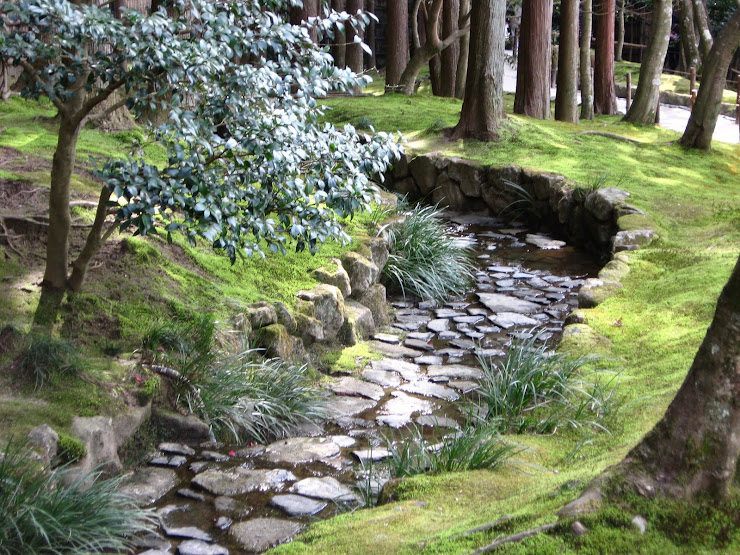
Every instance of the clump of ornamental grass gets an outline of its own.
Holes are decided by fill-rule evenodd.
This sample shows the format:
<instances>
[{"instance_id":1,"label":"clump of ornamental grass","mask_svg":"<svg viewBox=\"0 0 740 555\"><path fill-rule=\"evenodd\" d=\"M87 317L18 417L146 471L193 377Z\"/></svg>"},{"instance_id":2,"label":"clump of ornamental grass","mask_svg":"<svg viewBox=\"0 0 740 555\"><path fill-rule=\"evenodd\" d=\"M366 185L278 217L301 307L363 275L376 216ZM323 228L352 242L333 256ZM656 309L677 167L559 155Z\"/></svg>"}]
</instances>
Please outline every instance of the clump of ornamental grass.
<instances>
[{"instance_id":1,"label":"clump of ornamental grass","mask_svg":"<svg viewBox=\"0 0 740 555\"><path fill-rule=\"evenodd\" d=\"M41 388L60 375L74 375L79 373L82 367L79 355L73 346L68 342L43 334L32 336L27 346L22 350L19 360L19 366L24 373L34 379L36 389Z\"/></svg>"}]
</instances>

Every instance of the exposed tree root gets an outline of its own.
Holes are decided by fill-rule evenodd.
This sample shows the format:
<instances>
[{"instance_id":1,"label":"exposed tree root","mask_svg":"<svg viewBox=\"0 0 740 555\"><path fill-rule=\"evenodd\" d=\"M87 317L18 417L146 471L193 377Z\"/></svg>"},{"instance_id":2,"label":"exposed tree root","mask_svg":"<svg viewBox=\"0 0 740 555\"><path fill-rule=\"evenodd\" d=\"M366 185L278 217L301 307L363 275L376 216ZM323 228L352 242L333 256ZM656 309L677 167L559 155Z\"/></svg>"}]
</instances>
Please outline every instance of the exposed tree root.
<instances>
[{"instance_id":1,"label":"exposed tree root","mask_svg":"<svg viewBox=\"0 0 740 555\"><path fill-rule=\"evenodd\" d=\"M506 515L499 518L494 521L459 533L450 537L453 538L471 535L477 533L487 531L495 528L511 520L513 517L509 515Z\"/></svg>"},{"instance_id":2,"label":"exposed tree root","mask_svg":"<svg viewBox=\"0 0 740 555\"><path fill-rule=\"evenodd\" d=\"M630 138L615 134L606 132L594 131L592 130L582 131L583 132L576 133L576 135L593 135L600 136L633 144L637 145L641 145L646 144L639 141Z\"/></svg>"},{"instance_id":3,"label":"exposed tree root","mask_svg":"<svg viewBox=\"0 0 740 555\"><path fill-rule=\"evenodd\" d=\"M497 540L486 546L480 548L471 554L473 555L488 552L502 545L520 541L536 534L550 530L557 526L557 521L556 523L548 524L503 538Z\"/></svg>"}]
</instances>

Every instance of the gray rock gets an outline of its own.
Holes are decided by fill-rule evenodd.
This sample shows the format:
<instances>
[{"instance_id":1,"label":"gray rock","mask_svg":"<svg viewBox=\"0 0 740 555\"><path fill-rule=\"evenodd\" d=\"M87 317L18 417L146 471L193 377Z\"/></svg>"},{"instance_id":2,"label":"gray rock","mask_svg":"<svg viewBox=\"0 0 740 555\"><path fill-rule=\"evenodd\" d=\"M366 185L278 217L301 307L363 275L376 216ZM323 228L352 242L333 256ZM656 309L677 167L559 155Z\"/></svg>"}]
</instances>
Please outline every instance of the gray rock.
<instances>
[{"instance_id":1,"label":"gray rock","mask_svg":"<svg viewBox=\"0 0 740 555\"><path fill-rule=\"evenodd\" d=\"M409 163L409 170L411 175L418 186L422 196L426 195L432 192L435 186L437 177L441 170L447 165L447 161L436 154L427 154L414 157Z\"/></svg>"},{"instance_id":2,"label":"gray rock","mask_svg":"<svg viewBox=\"0 0 740 555\"><path fill-rule=\"evenodd\" d=\"M217 544L211 544L196 540L186 540L179 545L177 551L178 555L229 555L229 550L226 548Z\"/></svg>"},{"instance_id":3,"label":"gray rock","mask_svg":"<svg viewBox=\"0 0 740 555\"><path fill-rule=\"evenodd\" d=\"M362 462L371 461L376 462L387 458L391 455L389 450L381 447L377 447L375 448L370 448L362 450L357 450L352 452L353 455Z\"/></svg>"},{"instance_id":4,"label":"gray rock","mask_svg":"<svg viewBox=\"0 0 740 555\"><path fill-rule=\"evenodd\" d=\"M400 358L404 357L413 358L420 356L424 353L418 350L399 345L392 345L385 343L374 341L369 341L368 346L374 351L387 357L396 358Z\"/></svg>"},{"instance_id":5,"label":"gray rock","mask_svg":"<svg viewBox=\"0 0 740 555\"><path fill-rule=\"evenodd\" d=\"M163 442L158 445L157 449L165 453L174 455L191 456L195 455L195 450L188 446L179 443Z\"/></svg>"},{"instance_id":6,"label":"gray rock","mask_svg":"<svg viewBox=\"0 0 740 555\"><path fill-rule=\"evenodd\" d=\"M276 495L270 499L269 505L279 508L290 516L309 516L318 513L327 507L327 503L299 495L291 494Z\"/></svg>"},{"instance_id":7,"label":"gray rock","mask_svg":"<svg viewBox=\"0 0 740 555\"><path fill-rule=\"evenodd\" d=\"M383 388L377 385L373 384L350 377L346 377L330 385L330 389L337 395L342 395L359 396L364 397L378 401L384 396L384 392Z\"/></svg>"},{"instance_id":8,"label":"gray rock","mask_svg":"<svg viewBox=\"0 0 740 555\"><path fill-rule=\"evenodd\" d=\"M213 501L215 510L219 514L227 516L234 519L240 519L245 517L252 511L252 507L242 502L226 496L218 496Z\"/></svg>"},{"instance_id":9,"label":"gray rock","mask_svg":"<svg viewBox=\"0 0 740 555\"><path fill-rule=\"evenodd\" d=\"M571 526L571 532L574 536L578 537L583 535L588 532L587 528L579 521L574 521Z\"/></svg>"},{"instance_id":10,"label":"gray rock","mask_svg":"<svg viewBox=\"0 0 740 555\"><path fill-rule=\"evenodd\" d=\"M644 230L619 231L612 240L612 248L614 252L630 251L639 249L651 243L657 236L654 230L648 229Z\"/></svg>"},{"instance_id":11,"label":"gray rock","mask_svg":"<svg viewBox=\"0 0 740 555\"><path fill-rule=\"evenodd\" d=\"M385 371L398 373L401 377L407 381L413 381L419 379L421 368L416 364L398 360L385 358L383 359L371 362L371 368L375 370Z\"/></svg>"},{"instance_id":12,"label":"gray rock","mask_svg":"<svg viewBox=\"0 0 740 555\"><path fill-rule=\"evenodd\" d=\"M74 417L71 426L72 435L79 439L86 446L86 455L75 467L83 472L95 468L100 469L105 474L111 476L118 474L123 468L117 453L118 444L113 426L113 418L104 416L94 417ZM67 477L73 478L72 474Z\"/></svg>"},{"instance_id":13,"label":"gray rock","mask_svg":"<svg viewBox=\"0 0 740 555\"><path fill-rule=\"evenodd\" d=\"M321 283L332 285L338 288L345 298L350 296L352 292L350 278L347 272L344 268L340 260L336 259L331 260L336 264L337 268L333 271L321 268L314 271L314 277Z\"/></svg>"},{"instance_id":14,"label":"gray rock","mask_svg":"<svg viewBox=\"0 0 740 555\"><path fill-rule=\"evenodd\" d=\"M414 359L414 363L420 365L441 365L444 361L443 357L436 355L426 355L424 356L418 357Z\"/></svg>"},{"instance_id":15,"label":"gray rock","mask_svg":"<svg viewBox=\"0 0 740 555\"><path fill-rule=\"evenodd\" d=\"M152 412L154 423L159 429L166 430L170 437L175 437L188 444L198 444L210 440L210 429L207 424L193 415L184 416L173 412L158 409Z\"/></svg>"},{"instance_id":16,"label":"gray rock","mask_svg":"<svg viewBox=\"0 0 740 555\"><path fill-rule=\"evenodd\" d=\"M450 379L461 380L478 380L484 377L483 371L479 368L457 364L448 364L450 365L434 366L430 366L427 370L427 375L430 379L436 377L443 376Z\"/></svg>"},{"instance_id":17,"label":"gray rock","mask_svg":"<svg viewBox=\"0 0 740 555\"><path fill-rule=\"evenodd\" d=\"M377 280L380 274L379 268L370 260L358 253L349 251L343 255L342 262L349 276L352 291L354 296L358 297L364 294Z\"/></svg>"},{"instance_id":18,"label":"gray rock","mask_svg":"<svg viewBox=\"0 0 740 555\"><path fill-rule=\"evenodd\" d=\"M390 321L390 317L388 307L386 300L386 290L384 286L376 282L363 294L358 299L359 303L370 309L375 325L379 327L387 325Z\"/></svg>"},{"instance_id":19,"label":"gray rock","mask_svg":"<svg viewBox=\"0 0 740 555\"><path fill-rule=\"evenodd\" d=\"M385 266L389 257L389 252L387 242L380 237L376 237L369 240L368 245L371 252L371 257L372 261L381 272Z\"/></svg>"},{"instance_id":20,"label":"gray rock","mask_svg":"<svg viewBox=\"0 0 740 555\"><path fill-rule=\"evenodd\" d=\"M345 321L344 325L340 331L340 337L343 343L351 346L370 336L375 330L375 323L370 309L359 303L352 300L345 301Z\"/></svg>"},{"instance_id":21,"label":"gray rock","mask_svg":"<svg viewBox=\"0 0 740 555\"><path fill-rule=\"evenodd\" d=\"M353 446L356 444L356 440L349 436L345 435L335 435L331 437L332 441L337 444L341 448L348 448Z\"/></svg>"},{"instance_id":22,"label":"gray rock","mask_svg":"<svg viewBox=\"0 0 740 555\"><path fill-rule=\"evenodd\" d=\"M458 159L454 159L450 161L448 168L448 175L451 180L459 184L460 189L467 197L476 198L481 197L481 184L485 177L485 170L474 162L468 160Z\"/></svg>"},{"instance_id":23,"label":"gray rock","mask_svg":"<svg viewBox=\"0 0 740 555\"><path fill-rule=\"evenodd\" d=\"M585 209L593 215L598 220L604 222L612 220L615 208L623 203L631 195L625 191L614 188L602 188L593 192L588 195L584 204Z\"/></svg>"},{"instance_id":24,"label":"gray rock","mask_svg":"<svg viewBox=\"0 0 740 555\"><path fill-rule=\"evenodd\" d=\"M411 397L400 391L396 391L392 393L392 399L383 404L376 419L380 424L387 424L393 427L399 427L406 424L411 420L411 416L416 413L425 414L430 414L439 406L429 401Z\"/></svg>"},{"instance_id":25,"label":"gray rock","mask_svg":"<svg viewBox=\"0 0 740 555\"><path fill-rule=\"evenodd\" d=\"M526 314L538 312L540 308L538 304L504 295L493 293L476 293L480 300L488 309L495 313L504 312L512 312L522 314Z\"/></svg>"},{"instance_id":26,"label":"gray rock","mask_svg":"<svg viewBox=\"0 0 740 555\"><path fill-rule=\"evenodd\" d=\"M416 423L421 426L434 427L451 428L456 429L460 427L459 423L452 419L444 416L428 415L423 415L416 418Z\"/></svg>"},{"instance_id":27,"label":"gray rock","mask_svg":"<svg viewBox=\"0 0 740 555\"><path fill-rule=\"evenodd\" d=\"M230 458L226 455L215 451L205 450L199 454L200 459L205 460L217 462L226 462Z\"/></svg>"},{"instance_id":28,"label":"gray rock","mask_svg":"<svg viewBox=\"0 0 740 555\"><path fill-rule=\"evenodd\" d=\"M466 394L477 389L479 386L478 382L463 380L450 380L448 383L449 386L459 391L464 394Z\"/></svg>"},{"instance_id":29,"label":"gray rock","mask_svg":"<svg viewBox=\"0 0 740 555\"><path fill-rule=\"evenodd\" d=\"M345 310L344 299L339 289L331 285L323 284L306 291L300 291L295 295L300 299L313 303L314 307L314 316L322 325L324 336L326 338L334 338L344 323L344 314Z\"/></svg>"},{"instance_id":30,"label":"gray rock","mask_svg":"<svg viewBox=\"0 0 740 555\"><path fill-rule=\"evenodd\" d=\"M426 326L430 331L438 333L445 331L449 329L450 323L449 319L435 319L427 322Z\"/></svg>"},{"instance_id":31,"label":"gray rock","mask_svg":"<svg viewBox=\"0 0 740 555\"><path fill-rule=\"evenodd\" d=\"M32 429L27 436L29 447L33 448L35 452L39 455L41 462L44 467L49 467L53 459L57 456L58 448L58 434L47 424L42 424Z\"/></svg>"},{"instance_id":32,"label":"gray rock","mask_svg":"<svg viewBox=\"0 0 740 555\"><path fill-rule=\"evenodd\" d=\"M431 351L435 348L427 342L417 339L406 339L404 342L404 346L409 348L418 350L423 351Z\"/></svg>"},{"instance_id":33,"label":"gray rock","mask_svg":"<svg viewBox=\"0 0 740 555\"><path fill-rule=\"evenodd\" d=\"M469 339L459 338L461 339L455 339L449 342L451 346L457 348L464 350L472 350L476 348L476 344L473 340ZM477 335L482 337L482 334L478 333ZM465 331L466 335L471 332Z\"/></svg>"},{"instance_id":34,"label":"gray rock","mask_svg":"<svg viewBox=\"0 0 740 555\"><path fill-rule=\"evenodd\" d=\"M171 555L171 551L167 550L153 549L149 549L147 550L142 552L138 555Z\"/></svg>"},{"instance_id":35,"label":"gray rock","mask_svg":"<svg viewBox=\"0 0 740 555\"><path fill-rule=\"evenodd\" d=\"M176 455L171 457L167 456L156 457L149 461L149 464L155 466L160 466L173 468L177 468L187 463L187 460L184 456Z\"/></svg>"},{"instance_id":36,"label":"gray rock","mask_svg":"<svg viewBox=\"0 0 740 555\"><path fill-rule=\"evenodd\" d=\"M538 326L539 322L536 320L514 312L502 312L490 318L493 323L500 328L507 329L514 327L531 327Z\"/></svg>"},{"instance_id":37,"label":"gray rock","mask_svg":"<svg viewBox=\"0 0 740 555\"><path fill-rule=\"evenodd\" d=\"M229 532L245 551L250 552L261 552L281 543L288 541L298 534L301 529L301 525L295 522L281 519L271 518L258 518L238 523L231 527Z\"/></svg>"},{"instance_id":38,"label":"gray rock","mask_svg":"<svg viewBox=\"0 0 740 555\"><path fill-rule=\"evenodd\" d=\"M194 526L178 527L171 527L163 523L162 525L162 529L165 535L169 537L190 539L195 540L199 540L205 542L211 542L212 538L210 534Z\"/></svg>"},{"instance_id":39,"label":"gray rock","mask_svg":"<svg viewBox=\"0 0 740 555\"><path fill-rule=\"evenodd\" d=\"M301 480L295 483L290 489L291 492L296 494L319 499L324 499L339 502L355 502L359 500L358 496L349 488L341 483L333 477L328 476L319 478L312 477Z\"/></svg>"},{"instance_id":40,"label":"gray rock","mask_svg":"<svg viewBox=\"0 0 740 555\"><path fill-rule=\"evenodd\" d=\"M362 374L364 379L369 382L374 383L383 387L395 387L401 384L401 379L397 373L384 370L378 370L371 368L363 370Z\"/></svg>"},{"instance_id":41,"label":"gray rock","mask_svg":"<svg viewBox=\"0 0 740 555\"><path fill-rule=\"evenodd\" d=\"M361 398L345 396L333 396L327 403L325 407L328 415L334 418L338 418L356 415L372 408L377 404L374 401Z\"/></svg>"},{"instance_id":42,"label":"gray rock","mask_svg":"<svg viewBox=\"0 0 740 555\"><path fill-rule=\"evenodd\" d=\"M457 332L453 331L443 331L438 334L439 339L444 340L456 339L462 336L461 335L461 334Z\"/></svg>"},{"instance_id":43,"label":"gray rock","mask_svg":"<svg viewBox=\"0 0 740 555\"><path fill-rule=\"evenodd\" d=\"M272 358L278 358L288 361L302 362L307 356L301 339L290 334L287 328L281 324L273 324L265 327L261 328L254 338L255 346L265 350L265 356Z\"/></svg>"},{"instance_id":44,"label":"gray rock","mask_svg":"<svg viewBox=\"0 0 740 555\"><path fill-rule=\"evenodd\" d=\"M235 467L228 469L209 469L195 476L191 483L201 489L218 496L228 496L239 495L255 491L280 490L286 482L293 481L297 479L290 471L279 469L272 470L260 469L253 470L240 467Z\"/></svg>"},{"instance_id":45,"label":"gray rock","mask_svg":"<svg viewBox=\"0 0 740 555\"><path fill-rule=\"evenodd\" d=\"M622 288L622 284L617 282L610 282L592 278L586 280L586 282L581 288L578 293L578 306L581 308L592 308L597 306L607 299L615 294Z\"/></svg>"},{"instance_id":46,"label":"gray rock","mask_svg":"<svg viewBox=\"0 0 740 555\"><path fill-rule=\"evenodd\" d=\"M277 313L274 307L269 303L263 301L263 302L252 304L247 309L247 317L253 329L257 329L278 323Z\"/></svg>"},{"instance_id":47,"label":"gray rock","mask_svg":"<svg viewBox=\"0 0 740 555\"><path fill-rule=\"evenodd\" d=\"M541 249L546 250L557 250L567 245L565 241L556 240L543 235L535 234L527 234L525 240L528 243L536 246Z\"/></svg>"},{"instance_id":48,"label":"gray rock","mask_svg":"<svg viewBox=\"0 0 740 555\"><path fill-rule=\"evenodd\" d=\"M407 334L406 339L413 339L423 341L424 343L428 343L434 338L434 334L430 332L412 332Z\"/></svg>"},{"instance_id":49,"label":"gray rock","mask_svg":"<svg viewBox=\"0 0 740 555\"><path fill-rule=\"evenodd\" d=\"M156 533L149 532L132 539L132 545L137 548L142 549L148 549L154 552L163 552L169 555L171 552L172 543Z\"/></svg>"},{"instance_id":50,"label":"gray rock","mask_svg":"<svg viewBox=\"0 0 740 555\"><path fill-rule=\"evenodd\" d=\"M425 381L416 381L402 385L399 389L402 391L427 397L432 397L452 401L458 400L459 396L455 391L439 384Z\"/></svg>"},{"instance_id":51,"label":"gray rock","mask_svg":"<svg viewBox=\"0 0 740 555\"><path fill-rule=\"evenodd\" d=\"M484 320L485 316L481 315L471 315L467 316L462 316L453 318L454 323L462 324L473 325L483 320Z\"/></svg>"},{"instance_id":52,"label":"gray rock","mask_svg":"<svg viewBox=\"0 0 740 555\"><path fill-rule=\"evenodd\" d=\"M466 314L455 309L447 308L439 308L434 311L437 319L451 319L457 317L462 317L466 316Z\"/></svg>"},{"instance_id":53,"label":"gray rock","mask_svg":"<svg viewBox=\"0 0 740 555\"><path fill-rule=\"evenodd\" d=\"M372 339L386 343L393 344L395 345L400 343L400 339L399 336L385 333L377 333L372 336Z\"/></svg>"},{"instance_id":54,"label":"gray rock","mask_svg":"<svg viewBox=\"0 0 740 555\"><path fill-rule=\"evenodd\" d=\"M511 273L511 274L515 273L518 269L514 267L494 265L487 267L487 271L497 273L507 274Z\"/></svg>"},{"instance_id":55,"label":"gray rock","mask_svg":"<svg viewBox=\"0 0 740 555\"><path fill-rule=\"evenodd\" d=\"M185 498L203 502L205 500L205 496L202 494L194 491L188 488L183 488L176 491L178 495Z\"/></svg>"},{"instance_id":56,"label":"gray rock","mask_svg":"<svg viewBox=\"0 0 740 555\"><path fill-rule=\"evenodd\" d=\"M139 506L145 506L153 503L162 497L174 487L175 487L178 481L175 471L170 469L151 467L147 467L138 470L134 473L127 474L123 479L119 488L119 492L132 498Z\"/></svg>"},{"instance_id":57,"label":"gray rock","mask_svg":"<svg viewBox=\"0 0 740 555\"><path fill-rule=\"evenodd\" d=\"M221 530L226 530L232 526L233 522L231 518L224 516L219 516L214 523L214 527L215 527Z\"/></svg>"},{"instance_id":58,"label":"gray rock","mask_svg":"<svg viewBox=\"0 0 740 555\"><path fill-rule=\"evenodd\" d=\"M290 335L296 334L297 328L297 323L293 315L284 303L280 302L274 302L273 305L277 315L278 324L283 325Z\"/></svg>"},{"instance_id":59,"label":"gray rock","mask_svg":"<svg viewBox=\"0 0 740 555\"><path fill-rule=\"evenodd\" d=\"M329 438L297 438L289 438L277 441L271 444L266 447L265 457L270 461L274 463L283 463L295 465L310 463L316 461L324 461L326 462L339 456L340 452L339 446Z\"/></svg>"},{"instance_id":60,"label":"gray rock","mask_svg":"<svg viewBox=\"0 0 740 555\"><path fill-rule=\"evenodd\" d=\"M639 515L635 515L631 521L632 526L642 535L646 535L645 534L647 530L648 524L647 520L643 517Z\"/></svg>"}]
</instances>

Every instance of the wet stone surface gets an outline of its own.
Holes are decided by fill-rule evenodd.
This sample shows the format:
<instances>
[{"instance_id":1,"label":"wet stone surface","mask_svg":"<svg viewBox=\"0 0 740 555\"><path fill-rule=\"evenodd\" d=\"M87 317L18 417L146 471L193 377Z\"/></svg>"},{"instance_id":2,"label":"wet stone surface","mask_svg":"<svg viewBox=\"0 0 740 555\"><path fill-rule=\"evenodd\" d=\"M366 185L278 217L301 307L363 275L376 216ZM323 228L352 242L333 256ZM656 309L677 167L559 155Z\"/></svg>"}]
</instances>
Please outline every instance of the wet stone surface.
<instances>
[{"instance_id":1,"label":"wet stone surface","mask_svg":"<svg viewBox=\"0 0 740 555\"><path fill-rule=\"evenodd\" d=\"M477 357L487 357L490 367L502 360L512 341L536 336L551 343L559 338L564 321L576 304L580 286L599 269L590 259L551 237L485 217L450 215L457 233L473 246L478 267L476 282L468 295L442 302L403 298L389 298L395 310L390 327L376 332L367 344L379 357L348 377L332 377L327 388L326 407L327 421L319 426L303 426L295 437L277 440L268 445L202 446L162 443L148 465L125 479L123 489L144 506L154 502L162 521L161 535L137 538L137 553L231 554L257 553L293 538L309 523L358 506L362 502L357 488L377 493L385 479L368 480L361 465L378 464L391 455L381 437L403 438L409 427L417 427L430 442L438 442L442 434L454 434L466 421L457 404L465 396L474 395L484 372Z\"/></svg>"}]
</instances>

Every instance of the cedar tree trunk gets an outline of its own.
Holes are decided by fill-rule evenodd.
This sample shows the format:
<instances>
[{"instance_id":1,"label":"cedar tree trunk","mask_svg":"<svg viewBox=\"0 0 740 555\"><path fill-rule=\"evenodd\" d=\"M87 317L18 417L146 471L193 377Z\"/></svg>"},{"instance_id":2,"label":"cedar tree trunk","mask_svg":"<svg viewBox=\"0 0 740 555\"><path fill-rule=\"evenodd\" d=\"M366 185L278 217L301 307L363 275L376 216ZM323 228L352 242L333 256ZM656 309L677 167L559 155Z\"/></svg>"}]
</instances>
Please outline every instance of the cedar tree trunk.
<instances>
[{"instance_id":1,"label":"cedar tree trunk","mask_svg":"<svg viewBox=\"0 0 740 555\"><path fill-rule=\"evenodd\" d=\"M623 61L623 52L625 33L625 8L626 0L618 0L616 7L616 34L615 57L615 61Z\"/></svg>"},{"instance_id":2,"label":"cedar tree trunk","mask_svg":"<svg viewBox=\"0 0 740 555\"><path fill-rule=\"evenodd\" d=\"M503 91L504 37L506 5L505 0L475 0L472 8L468 76L460 119L452 134L452 139L471 138L486 141L498 140L498 123L504 118L503 101Z\"/></svg>"},{"instance_id":3,"label":"cedar tree trunk","mask_svg":"<svg viewBox=\"0 0 740 555\"><path fill-rule=\"evenodd\" d=\"M594 117L593 100L593 91L591 57L592 19L592 0L582 0L580 51L580 64L579 68L580 74L581 104L581 119L592 120Z\"/></svg>"},{"instance_id":4,"label":"cedar tree trunk","mask_svg":"<svg viewBox=\"0 0 740 555\"><path fill-rule=\"evenodd\" d=\"M347 40L346 53L346 66L354 72L360 74L363 70L363 51L359 43L354 42L356 35L363 39L363 33L358 29L356 30L349 24L346 31ZM364 0L346 0L346 11L354 16L358 10L363 10L364 6Z\"/></svg>"},{"instance_id":5,"label":"cedar tree trunk","mask_svg":"<svg viewBox=\"0 0 740 555\"><path fill-rule=\"evenodd\" d=\"M408 27L409 21L408 2L404 1L387 2L386 59L386 88L391 90L399 84L400 77L409 60L409 40Z\"/></svg>"},{"instance_id":6,"label":"cedar tree trunk","mask_svg":"<svg viewBox=\"0 0 740 555\"><path fill-rule=\"evenodd\" d=\"M453 43L440 54L441 66L440 96L447 97L455 97L456 75L460 51L459 39ZM460 5L459 0L443 0L442 25L442 36L449 36L457 31L460 12Z\"/></svg>"},{"instance_id":7,"label":"cedar tree trunk","mask_svg":"<svg viewBox=\"0 0 740 555\"><path fill-rule=\"evenodd\" d=\"M345 32L340 32L339 30L335 30L335 36L332 40L330 48L330 52L334 60L334 65L338 68L342 69L346 67L346 36ZM345 0L331 0L331 7L333 11L341 12L345 10Z\"/></svg>"},{"instance_id":8,"label":"cedar tree trunk","mask_svg":"<svg viewBox=\"0 0 740 555\"><path fill-rule=\"evenodd\" d=\"M672 0L653 0L653 6L652 21L647 45L643 54L638 85L634 99L628 112L622 120L635 123L650 124L655 123L655 114L660 92L660 79L668 47L672 20Z\"/></svg>"},{"instance_id":9,"label":"cedar tree trunk","mask_svg":"<svg viewBox=\"0 0 740 555\"><path fill-rule=\"evenodd\" d=\"M308 20L309 17L314 17L318 16L319 8L319 0L303 0L303 7L290 7L290 23L293 25L299 25ZM313 28L309 28L309 34L314 43L317 41L317 31Z\"/></svg>"},{"instance_id":10,"label":"cedar tree trunk","mask_svg":"<svg viewBox=\"0 0 740 555\"><path fill-rule=\"evenodd\" d=\"M557 83L555 107L555 120L578 123L577 96L578 64L579 49L578 44L579 0L562 0L561 7Z\"/></svg>"},{"instance_id":11,"label":"cedar tree trunk","mask_svg":"<svg viewBox=\"0 0 740 555\"><path fill-rule=\"evenodd\" d=\"M614 35L615 13L615 0L597 0L595 8L595 33L596 39L594 69L594 107L595 113L604 115L616 113L617 109L614 76Z\"/></svg>"},{"instance_id":12,"label":"cedar tree trunk","mask_svg":"<svg viewBox=\"0 0 740 555\"><path fill-rule=\"evenodd\" d=\"M364 52L364 66L369 69L376 68L377 64L376 55L376 23L374 19L371 19L366 28L366 37L365 41L371 50L370 54ZM365 8L368 13L375 13L375 0L366 0L366 4Z\"/></svg>"},{"instance_id":13,"label":"cedar tree trunk","mask_svg":"<svg viewBox=\"0 0 740 555\"><path fill-rule=\"evenodd\" d=\"M469 34L465 34L459 38L460 51L456 73L455 96L461 99L464 97L469 57ZM458 28L464 27L467 20L465 16L468 15L471 9L471 0L461 0L460 7L460 17L458 23Z\"/></svg>"},{"instance_id":14,"label":"cedar tree trunk","mask_svg":"<svg viewBox=\"0 0 740 555\"><path fill-rule=\"evenodd\" d=\"M550 73L552 18L553 0L523 0L518 63L517 64L517 80L514 104L514 113L521 114L541 119L550 119Z\"/></svg>"}]
</instances>

